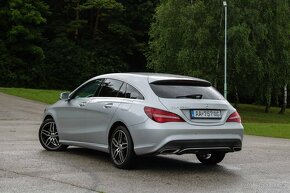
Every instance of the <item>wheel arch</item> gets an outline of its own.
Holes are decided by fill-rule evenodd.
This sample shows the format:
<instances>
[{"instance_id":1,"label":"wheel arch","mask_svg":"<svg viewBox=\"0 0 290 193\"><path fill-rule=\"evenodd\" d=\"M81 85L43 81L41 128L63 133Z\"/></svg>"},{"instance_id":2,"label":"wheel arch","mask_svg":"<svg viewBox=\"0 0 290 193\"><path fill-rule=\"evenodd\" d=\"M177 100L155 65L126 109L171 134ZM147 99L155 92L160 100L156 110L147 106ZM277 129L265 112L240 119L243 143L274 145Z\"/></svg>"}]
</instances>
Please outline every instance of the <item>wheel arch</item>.
<instances>
[{"instance_id":1,"label":"wheel arch","mask_svg":"<svg viewBox=\"0 0 290 193\"><path fill-rule=\"evenodd\" d=\"M54 119L52 115L48 114L47 116L46 114L43 120L44 121L48 119L53 119L54 121Z\"/></svg>"},{"instance_id":2,"label":"wheel arch","mask_svg":"<svg viewBox=\"0 0 290 193\"><path fill-rule=\"evenodd\" d=\"M115 129L116 128L119 126L124 126L127 130L129 133L133 143L133 150L134 148L134 141L130 132L128 128L124 123L120 121L117 121L110 127L107 139L108 145L108 149L110 145L110 139L113 133L113 132Z\"/></svg>"}]
</instances>

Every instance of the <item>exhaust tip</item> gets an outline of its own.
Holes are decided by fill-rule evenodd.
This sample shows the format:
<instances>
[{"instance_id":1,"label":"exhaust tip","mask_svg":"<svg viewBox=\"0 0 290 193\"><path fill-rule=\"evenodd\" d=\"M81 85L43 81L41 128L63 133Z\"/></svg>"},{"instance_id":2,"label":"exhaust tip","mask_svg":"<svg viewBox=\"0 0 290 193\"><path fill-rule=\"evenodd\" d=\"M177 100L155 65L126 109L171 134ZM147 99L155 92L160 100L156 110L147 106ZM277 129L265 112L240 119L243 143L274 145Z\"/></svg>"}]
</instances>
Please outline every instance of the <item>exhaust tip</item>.
<instances>
[{"instance_id":1,"label":"exhaust tip","mask_svg":"<svg viewBox=\"0 0 290 193\"><path fill-rule=\"evenodd\" d=\"M175 154L180 150L178 149L165 149L161 151L160 150L160 154Z\"/></svg>"},{"instance_id":2,"label":"exhaust tip","mask_svg":"<svg viewBox=\"0 0 290 193\"><path fill-rule=\"evenodd\" d=\"M233 150L236 151L241 151L241 147L234 147Z\"/></svg>"}]
</instances>

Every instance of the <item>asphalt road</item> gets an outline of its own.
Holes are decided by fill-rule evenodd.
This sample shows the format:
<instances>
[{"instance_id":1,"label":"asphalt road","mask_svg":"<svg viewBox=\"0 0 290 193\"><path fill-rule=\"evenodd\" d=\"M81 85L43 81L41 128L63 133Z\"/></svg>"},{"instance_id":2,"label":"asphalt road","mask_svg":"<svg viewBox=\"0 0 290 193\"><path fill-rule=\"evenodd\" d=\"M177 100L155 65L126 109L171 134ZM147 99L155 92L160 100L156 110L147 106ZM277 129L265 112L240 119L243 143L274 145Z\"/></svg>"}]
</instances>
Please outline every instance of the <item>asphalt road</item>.
<instances>
[{"instance_id":1,"label":"asphalt road","mask_svg":"<svg viewBox=\"0 0 290 193\"><path fill-rule=\"evenodd\" d=\"M64 152L49 152L44 150L38 142L38 130L45 105L0 93L0 192L71 192L118 192L127 193L134 192L163 193L196 192L200 193L205 192L227 192L231 193L236 192L264 192L286 193L290 192L290 140L249 136L245 136L244 144L242 152L228 154L224 161L220 165L211 167L201 165L194 155L170 156L161 156L139 159L136 169L127 171L117 169L110 163L108 155L97 151L73 147Z\"/></svg>"}]
</instances>

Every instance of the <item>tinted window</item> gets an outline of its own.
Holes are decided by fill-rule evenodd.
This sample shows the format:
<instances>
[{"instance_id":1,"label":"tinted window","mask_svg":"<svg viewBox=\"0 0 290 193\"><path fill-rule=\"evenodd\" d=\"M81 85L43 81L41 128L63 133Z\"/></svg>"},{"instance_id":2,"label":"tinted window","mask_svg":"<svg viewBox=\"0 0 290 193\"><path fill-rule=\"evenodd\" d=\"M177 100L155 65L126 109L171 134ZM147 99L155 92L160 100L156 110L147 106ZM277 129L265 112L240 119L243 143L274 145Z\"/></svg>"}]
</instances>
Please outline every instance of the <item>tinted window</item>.
<instances>
[{"instance_id":1,"label":"tinted window","mask_svg":"<svg viewBox=\"0 0 290 193\"><path fill-rule=\"evenodd\" d=\"M211 86L203 86L193 85L195 86L188 84L183 85L177 84L179 85L169 84L157 84L151 83L150 85L155 94L159 97L164 98L182 98L203 99L208 99L219 100L223 99L223 97L216 89Z\"/></svg>"},{"instance_id":2,"label":"tinted window","mask_svg":"<svg viewBox=\"0 0 290 193\"><path fill-rule=\"evenodd\" d=\"M141 99L143 100L144 98L140 92L132 86L128 84L127 83L126 98L137 99Z\"/></svg>"},{"instance_id":3,"label":"tinted window","mask_svg":"<svg viewBox=\"0 0 290 193\"><path fill-rule=\"evenodd\" d=\"M103 82L101 90L99 94L100 97L116 97L118 93L123 82L117 80L111 79L107 79Z\"/></svg>"},{"instance_id":4,"label":"tinted window","mask_svg":"<svg viewBox=\"0 0 290 193\"><path fill-rule=\"evenodd\" d=\"M127 84L125 83L123 83L122 87L120 89L118 95L117 93L117 97L125 98L126 88Z\"/></svg>"},{"instance_id":5,"label":"tinted window","mask_svg":"<svg viewBox=\"0 0 290 193\"><path fill-rule=\"evenodd\" d=\"M100 79L95 80L91 81L84 85L80 88L74 93L72 98L78 98L93 97L100 87L102 80Z\"/></svg>"}]
</instances>

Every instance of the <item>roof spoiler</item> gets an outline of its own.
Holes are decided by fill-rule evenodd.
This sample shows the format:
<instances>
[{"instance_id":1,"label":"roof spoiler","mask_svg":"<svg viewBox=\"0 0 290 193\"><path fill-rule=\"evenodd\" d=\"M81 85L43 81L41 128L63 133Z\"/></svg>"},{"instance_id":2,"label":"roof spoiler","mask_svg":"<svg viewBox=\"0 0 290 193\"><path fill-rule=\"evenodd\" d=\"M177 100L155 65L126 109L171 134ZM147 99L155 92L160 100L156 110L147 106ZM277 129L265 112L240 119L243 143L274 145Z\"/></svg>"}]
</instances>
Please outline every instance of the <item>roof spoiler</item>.
<instances>
[{"instance_id":1,"label":"roof spoiler","mask_svg":"<svg viewBox=\"0 0 290 193\"><path fill-rule=\"evenodd\" d=\"M176 79L171 79L173 80L158 80L150 83L150 84L159 85L163 85L180 86L198 86L207 87L211 86L211 83L207 81L203 80L187 80L189 79L184 80L178 79L180 80Z\"/></svg>"}]
</instances>

